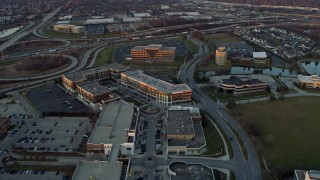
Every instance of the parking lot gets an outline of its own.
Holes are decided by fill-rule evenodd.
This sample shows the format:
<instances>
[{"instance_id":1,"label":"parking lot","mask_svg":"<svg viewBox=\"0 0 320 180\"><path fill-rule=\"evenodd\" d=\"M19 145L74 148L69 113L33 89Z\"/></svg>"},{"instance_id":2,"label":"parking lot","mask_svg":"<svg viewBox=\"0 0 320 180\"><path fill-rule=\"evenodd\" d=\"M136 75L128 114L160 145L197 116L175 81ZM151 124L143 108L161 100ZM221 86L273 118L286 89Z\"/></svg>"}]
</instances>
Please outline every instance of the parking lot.
<instances>
[{"instance_id":1,"label":"parking lot","mask_svg":"<svg viewBox=\"0 0 320 180\"><path fill-rule=\"evenodd\" d=\"M176 47L176 56L184 56L186 53L187 47L185 43L179 39L168 39L166 40L160 40L148 41L144 42L136 43L129 44L125 46L122 46L115 48L114 54L113 56L116 63L120 63L127 57L131 57L131 49L136 46L145 46L149 44L162 44L163 46L170 47Z\"/></svg>"},{"instance_id":2,"label":"parking lot","mask_svg":"<svg viewBox=\"0 0 320 180\"><path fill-rule=\"evenodd\" d=\"M78 148L80 144L85 144L88 138L87 134L91 131L92 125L90 122L89 118L83 117L66 117L62 118L52 117L48 117L43 119L36 118L24 119L19 121L18 118L15 123L16 127L8 132L8 136L0 143L0 149L4 151L11 149L17 150L18 151L24 149L27 151L40 152L38 151L53 152L70 152Z\"/></svg>"},{"instance_id":3,"label":"parking lot","mask_svg":"<svg viewBox=\"0 0 320 180\"><path fill-rule=\"evenodd\" d=\"M241 57L251 57L254 50L251 45L250 45L245 42L232 42L234 43L229 43L225 44L227 47L228 57L232 59L234 58Z\"/></svg>"},{"instance_id":4,"label":"parking lot","mask_svg":"<svg viewBox=\"0 0 320 180\"><path fill-rule=\"evenodd\" d=\"M63 118L47 117L49 118L34 120L36 119L30 119L24 123L27 123L19 127L19 129L16 133L12 134L12 131L7 140L11 140L13 147L21 149L24 148L28 151L35 151L58 152L67 152L72 151L78 148L81 143L85 143L92 126L89 119L84 117Z\"/></svg>"},{"instance_id":5,"label":"parking lot","mask_svg":"<svg viewBox=\"0 0 320 180\"><path fill-rule=\"evenodd\" d=\"M77 113L86 114L87 112L91 112L91 109L86 106L72 95L57 85L53 84L45 86L39 87L32 89L27 92L26 96L37 109L41 112L46 113L44 114L51 113L56 113L57 115L65 113Z\"/></svg>"},{"instance_id":6,"label":"parking lot","mask_svg":"<svg viewBox=\"0 0 320 180\"><path fill-rule=\"evenodd\" d=\"M2 168L4 169L0 169L0 179L6 179L25 180L44 180L42 179L51 180L69 180L70 178L63 175L64 174L57 171L53 171L35 170L9 170Z\"/></svg>"}]
</instances>

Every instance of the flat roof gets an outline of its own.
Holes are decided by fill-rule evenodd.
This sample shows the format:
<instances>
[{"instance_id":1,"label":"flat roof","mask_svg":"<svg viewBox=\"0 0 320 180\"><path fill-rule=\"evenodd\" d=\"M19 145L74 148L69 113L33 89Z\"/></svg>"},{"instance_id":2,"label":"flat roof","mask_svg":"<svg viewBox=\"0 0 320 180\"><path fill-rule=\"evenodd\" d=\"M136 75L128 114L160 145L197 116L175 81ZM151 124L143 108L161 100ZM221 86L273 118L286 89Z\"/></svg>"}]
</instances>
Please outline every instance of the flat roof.
<instances>
[{"instance_id":1,"label":"flat roof","mask_svg":"<svg viewBox=\"0 0 320 180\"><path fill-rule=\"evenodd\" d=\"M167 51L175 51L176 49L176 47L164 47L163 45L159 44L150 44L146 46L136 46L131 50L152 50Z\"/></svg>"},{"instance_id":2,"label":"flat roof","mask_svg":"<svg viewBox=\"0 0 320 180\"><path fill-rule=\"evenodd\" d=\"M200 112L199 108L197 107L187 106L189 107L181 106L171 106L168 110L172 111L177 110L188 110L191 114L195 114L195 113L199 114Z\"/></svg>"},{"instance_id":3,"label":"flat roof","mask_svg":"<svg viewBox=\"0 0 320 180\"><path fill-rule=\"evenodd\" d=\"M192 117L189 110L168 110L167 119L167 135L194 135L195 134L194 129Z\"/></svg>"},{"instance_id":4,"label":"flat roof","mask_svg":"<svg viewBox=\"0 0 320 180\"><path fill-rule=\"evenodd\" d=\"M86 24L99 24L110 23L114 23L114 18L106 18L102 19L88 19L83 23Z\"/></svg>"},{"instance_id":5,"label":"flat roof","mask_svg":"<svg viewBox=\"0 0 320 180\"><path fill-rule=\"evenodd\" d=\"M122 167L123 163L121 162L116 162L98 161L79 161L79 163L74 174L72 179L75 180L88 180L91 178L89 177L94 177L96 179L120 179L122 170Z\"/></svg>"},{"instance_id":6,"label":"flat roof","mask_svg":"<svg viewBox=\"0 0 320 180\"><path fill-rule=\"evenodd\" d=\"M102 110L94 128L87 142L87 143L98 144L112 144L116 146L121 144L127 142L128 137L127 136L127 130L130 129L133 118L134 112L134 108L133 104L129 104L123 101L115 101L105 105Z\"/></svg>"},{"instance_id":7,"label":"flat roof","mask_svg":"<svg viewBox=\"0 0 320 180\"><path fill-rule=\"evenodd\" d=\"M188 148L199 148L205 145L206 142L205 137L203 133L202 126L200 121L193 121L194 129L195 134L194 139L190 140L186 139L172 139L168 140L168 146L186 146Z\"/></svg>"},{"instance_id":8,"label":"flat roof","mask_svg":"<svg viewBox=\"0 0 320 180\"><path fill-rule=\"evenodd\" d=\"M303 170L296 170L294 171L295 175L295 178L298 180L305 180L305 171Z\"/></svg>"},{"instance_id":9,"label":"flat roof","mask_svg":"<svg viewBox=\"0 0 320 180\"><path fill-rule=\"evenodd\" d=\"M104 94L105 93L109 93L110 91L105 87L101 85L95 81L94 81L92 82L91 82L79 85L79 87L90 93L94 95Z\"/></svg>"},{"instance_id":10,"label":"flat roof","mask_svg":"<svg viewBox=\"0 0 320 180\"><path fill-rule=\"evenodd\" d=\"M253 58L267 58L267 56L266 52L253 52Z\"/></svg>"},{"instance_id":11,"label":"flat roof","mask_svg":"<svg viewBox=\"0 0 320 180\"><path fill-rule=\"evenodd\" d=\"M123 72L121 73L132 79L134 79L137 81L139 81L153 87L154 88L161 92L168 93L177 93L183 91L190 91L191 89L185 84L172 84L164 81L147 75L143 73L144 72L140 70L136 70L134 71L129 71Z\"/></svg>"},{"instance_id":12,"label":"flat roof","mask_svg":"<svg viewBox=\"0 0 320 180\"><path fill-rule=\"evenodd\" d=\"M80 81L86 79L86 76L90 74L94 74L98 72L105 71L109 69L113 70L124 71L128 69L127 67L120 64L115 63L109 64L106 65L93 68L86 69L79 71L68 73L63 75L70 80L75 82Z\"/></svg>"},{"instance_id":13,"label":"flat roof","mask_svg":"<svg viewBox=\"0 0 320 180\"><path fill-rule=\"evenodd\" d=\"M151 17L150 13L133 13L134 17Z\"/></svg>"},{"instance_id":14,"label":"flat roof","mask_svg":"<svg viewBox=\"0 0 320 180\"><path fill-rule=\"evenodd\" d=\"M195 16L202 15L198 12L166 12L168 13L164 13L170 16L185 15L191 16Z\"/></svg>"},{"instance_id":15,"label":"flat roof","mask_svg":"<svg viewBox=\"0 0 320 180\"><path fill-rule=\"evenodd\" d=\"M257 84L261 84L265 83L258 79L252 79L249 77L230 76L230 78L228 79L220 79L220 81L222 84L231 85L238 85L236 86L243 85L252 85Z\"/></svg>"},{"instance_id":16,"label":"flat roof","mask_svg":"<svg viewBox=\"0 0 320 180\"><path fill-rule=\"evenodd\" d=\"M171 177L172 180L192 180L196 179L207 180L214 180L214 174L211 168L208 167L202 164L188 164L184 162L172 162L169 166L170 170L176 173L176 175Z\"/></svg>"},{"instance_id":17,"label":"flat roof","mask_svg":"<svg viewBox=\"0 0 320 180\"><path fill-rule=\"evenodd\" d=\"M320 179L320 171L316 170L311 170L306 173L309 175L310 179Z\"/></svg>"},{"instance_id":18,"label":"flat roof","mask_svg":"<svg viewBox=\"0 0 320 180\"><path fill-rule=\"evenodd\" d=\"M318 75L314 75L308 76L298 75L298 78L301 82L310 83L320 82L320 77Z\"/></svg>"}]
</instances>

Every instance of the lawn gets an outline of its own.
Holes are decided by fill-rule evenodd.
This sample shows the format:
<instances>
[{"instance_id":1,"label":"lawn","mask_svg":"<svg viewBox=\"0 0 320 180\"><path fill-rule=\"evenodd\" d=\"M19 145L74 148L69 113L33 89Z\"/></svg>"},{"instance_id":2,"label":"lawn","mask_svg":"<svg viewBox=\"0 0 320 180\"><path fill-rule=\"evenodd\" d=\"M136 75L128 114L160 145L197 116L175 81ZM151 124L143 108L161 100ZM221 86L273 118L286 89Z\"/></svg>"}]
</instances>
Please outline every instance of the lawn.
<instances>
[{"instance_id":1,"label":"lawn","mask_svg":"<svg viewBox=\"0 0 320 180\"><path fill-rule=\"evenodd\" d=\"M96 59L94 65L95 66L103 65L112 63L113 61L113 56L114 48L106 48L104 49L98 54Z\"/></svg>"},{"instance_id":2,"label":"lawn","mask_svg":"<svg viewBox=\"0 0 320 180\"><path fill-rule=\"evenodd\" d=\"M240 122L245 128L249 134L253 135L253 127L256 135L255 139L260 153L262 153L265 158L269 168L275 172L277 171L283 174L286 170L301 169L320 169L320 157L318 151L320 148L320 140L319 142L320 133L319 129L320 125L319 117L320 113L319 109L320 99L319 97L296 97L292 98L287 98L284 100L270 101L240 105L234 110L239 113ZM272 141L267 141L268 134L274 137Z\"/></svg>"},{"instance_id":3,"label":"lawn","mask_svg":"<svg viewBox=\"0 0 320 180\"><path fill-rule=\"evenodd\" d=\"M191 41L190 40L186 40L185 42L187 46L189 51L194 54L197 54L199 50L199 47Z\"/></svg>"},{"instance_id":4,"label":"lawn","mask_svg":"<svg viewBox=\"0 0 320 180\"><path fill-rule=\"evenodd\" d=\"M207 148L207 151L203 154L206 155L214 155L222 152L222 155L226 155L225 154L224 144L220 135L218 131L212 123L205 117L204 116L202 126L203 124L203 131L205 136Z\"/></svg>"},{"instance_id":5,"label":"lawn","mask_svg":"<svg viewBox=\"0 0 320 180\"><path fill-rule=\"evenodd\" d=\"M235 35L231 33L219 33L215 34L205 35L206 39L210 42L221 43L228 43L232 42L243 41L243 39L242 38Z\"/></svg>"}]
</instances>

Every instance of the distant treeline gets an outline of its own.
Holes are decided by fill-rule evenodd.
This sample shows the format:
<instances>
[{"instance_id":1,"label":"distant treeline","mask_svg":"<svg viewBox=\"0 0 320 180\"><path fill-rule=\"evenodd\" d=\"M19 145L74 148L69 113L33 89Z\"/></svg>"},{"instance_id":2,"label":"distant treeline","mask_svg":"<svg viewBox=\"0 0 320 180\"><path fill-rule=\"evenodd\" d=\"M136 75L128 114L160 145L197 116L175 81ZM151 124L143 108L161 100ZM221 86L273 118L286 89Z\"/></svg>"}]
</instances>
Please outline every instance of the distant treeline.
<instances>
[{"instance_id":1,"label":"distant treeline","mask_svg":"<svg viewBox=\"0 0 320 180\"><path fill-rule=\"evenodd\" d=\"M283 6L291 6L306 7L319 8L320 6L320 1L318 0L217 0L215 1L230 3L250 4L255 5L266 5Z\"/></svg>"}]
</instances>

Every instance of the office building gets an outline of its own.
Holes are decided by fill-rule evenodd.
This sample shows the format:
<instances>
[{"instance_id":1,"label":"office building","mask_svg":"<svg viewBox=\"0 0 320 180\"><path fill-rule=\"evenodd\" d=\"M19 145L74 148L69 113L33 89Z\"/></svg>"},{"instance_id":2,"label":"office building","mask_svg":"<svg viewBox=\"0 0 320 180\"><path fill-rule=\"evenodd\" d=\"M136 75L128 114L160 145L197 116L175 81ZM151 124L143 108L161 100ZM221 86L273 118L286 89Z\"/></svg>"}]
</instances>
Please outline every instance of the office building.
<instances>
[{"instance_id":1,"label":"office building","mask_svg":"<svg viewBox=\"0 0 320 180\"><path fill-rule=\"evenodd\" d=\"M301 87L310 88L320 88L320 77L318 75L314 75L308 76L298 75L298 83L299 83Z\"/></svg>"},{"instance_id":2,"label":"office building","mask_svg":"<svg viewBox=\"0 0 320 180\"><path fill-rule=\"evenodd\" d=\"M202 117L199 109L195 107L173 106L167 110L167 114L166 119L167 129L166 134L168 141L167 154L188 155L197 155L201 154L206 151L206 143L204 135L201 124Z\"/></svg>"},{"instance_id":3,"label":"office building","mask_svg":"<svg viewBox=\"0 0 320 180\"><path fill-rule=\"evenodd\" d=\"M157 104L166 106L170 106L180 104L191 104L192 90L185 84L172 84L152 77L145 74L139 70L134 71L127 71L121 73L121 84L122 86L134 91L145 98L155 100Z\"/></svg>"},{"instance_id":4,"label":"office building","mask_svg":"<svg viewBox=\"0 0 320 180\"><path fill-rule=\"evenodd\" d=\"M63 24L59 25L54 25L53 28L54 31L66 33L72 33L76 34L83 33L85 30L84 26L79 26L66 24Z\"/></svg>"},{"instance_id":5,"label":"office building","mask_svg":"<svg viewBox=\"0 0 320 180\"><path fill-rule=\"evenodd\" d=\"M77 86L78 98L80 100L84 102L89 105L95 109L99 108L94 106L98 106L98 102L99 104L102 100L109 99L111 96L111 92L105 87L94 81L92 82L91 82L83 84Z\"/></svg>"},{"instance_id":6,"label":"office building","mask_svg":"<svg viewBox=\"0 0 320 180\"><path fill-rule=\"evenodd\" d=\"M62 80L64 87L72 92L77 92L77 87L78 85L93 81L97 81L105 79L117 80L115 79L120 78L120 72L126 71L127 67L124 66L119 64L113 63L115 64L109 64L107 65L94 68L86 69L80 71L68 73L62 75Z\"/></svg>"},{"instance_id":7,"label":"office building","mask_svg":"<svg viewBox=\"0 0 320 180\"><path fill-rule=\"evenodd\" d=\"M249 77L230 76L230 78L228 79L220 79L219 84L219 88L221 92L235 94L233 95L238 95L252 93L262 92L266 90L268 86L268 84L259 80L260 79L252 79Z\"/></svg>"},{"instance_id":8,"label":"office building","mask_svg":"<svg viewBox=\"0 0 320 180\"><path fill-rule=\"evenodd\" d=\"M220 48L216 49L216 53L215 60L216 64L220 66L221 65L225 65L227 58L227 51L226 47L218 47Z\"/></svg>"},{"instance_id":9,"label":"office building","mask_svg":"<svg viewBox=\"0 0 320 180\"><path fill-rule=\"evenodd\" d=\"M150 44L146 46L135 46L131 51L131 56L133 60L144 60L142 61L149 60L153 61L170 62L174 62L174 61L176 54L176 48L174 47L165 47L159 44Z\"/></svg>"}]
</instances>

